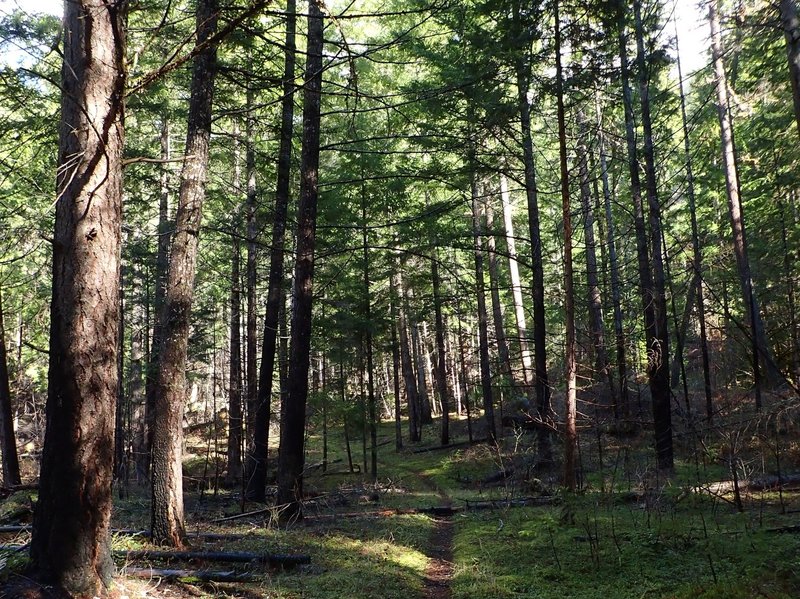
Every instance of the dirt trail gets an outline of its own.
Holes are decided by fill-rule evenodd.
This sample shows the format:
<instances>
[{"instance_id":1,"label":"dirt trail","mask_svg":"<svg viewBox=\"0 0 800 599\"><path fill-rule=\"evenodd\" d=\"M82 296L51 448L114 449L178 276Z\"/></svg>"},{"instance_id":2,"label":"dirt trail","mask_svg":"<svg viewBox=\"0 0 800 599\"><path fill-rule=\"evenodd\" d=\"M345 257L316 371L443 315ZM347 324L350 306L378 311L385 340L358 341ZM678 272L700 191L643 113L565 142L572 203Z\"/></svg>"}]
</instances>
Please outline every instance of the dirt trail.
<instances>
[{"instance_id":1,"label":"dirt trail","mask_svg":"<svg viewBox=\"0 0 800 599\"><path fill-rule=\"evenodd\" d=\"M454 525L451 517L433 518L434 528L429 539L427 555L430 559L425 571L424 588L424 599L451 599L451 583L454 571L453 552ZM440 487L429 477L422 475L418 475L427 488L435 490L441 501L440 507L452 507L452 501L445 491Z\"/></svg>"}]
</instances>

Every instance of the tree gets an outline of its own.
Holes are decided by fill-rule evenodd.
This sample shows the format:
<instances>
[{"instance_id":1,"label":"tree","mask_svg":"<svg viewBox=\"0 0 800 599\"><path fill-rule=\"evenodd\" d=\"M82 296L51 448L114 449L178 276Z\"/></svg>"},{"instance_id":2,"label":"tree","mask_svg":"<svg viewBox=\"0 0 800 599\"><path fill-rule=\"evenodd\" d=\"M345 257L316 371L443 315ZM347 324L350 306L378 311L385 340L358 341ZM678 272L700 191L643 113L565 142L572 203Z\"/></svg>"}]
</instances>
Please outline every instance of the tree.
<instances>
[{"instance_id":1,"label":"tree","mask_svg":"<svg viewBox=\"0 0 800 599\"><path fill-rule=\"evenodd\" d=\"M184 523L182 466L183 418L188 342L199 236L207 175L214 81L216 69L216 45L203 43L215 34L218 15L217 0L198 0L196 22L198 43L203 48L196 56L193 67L185 155L181 174L175 230L171 250L163 315L163 340L160 348L152 448L151 538L156 543L178 547L182 546L185 534Z\"/></svg>"},{"instance_id":2,"label":"tree","mask_svg":"<svg viewBox=\"0 0 800 599\"><path fill-rule=\"evenodd\" d=\"M297 240L291 322L291 335L287 392L282 409L281 436L279 455L277 504L285 507L281 512L281 520L289 520L302 517L305 416L310 358L314 263L318 193L323 42L323 15L320 0L309 0L307 56L304 80L305 84L303 110L303 140L301 158L301 181L298 211Z\"/></svg>"},{"instance_id":3,"label":"tree","mask_svg":"<svg viewBox=\"0 0 800 599\"><path fill-rule=\"evenodd\" d=\"M277 178L268 285L264 330L252 448L249 457L246 495L251 500L264 502L266 498L267 465L272 385L275 363L278 327L282 301L284 296L283 290L284 256L286 219L289 201L294 105L294 95L296 8L296 0L288 0L286 12L286 30L282 87L280 145L278 157Z\"/></svg>"},{"instance_id":4,"label":"tree","mask_svg":"<svg viewBox=\"0 0 800 599\"><path fill-rule=\"evenodd\" d=\"M119 284L122 206L122 166L125 81L125 3L88 0L65 3L63 43L62 92L55 232L53 240L53 275L46 431L31 545L32 566L41 580L56 585L75 596L90 597L102 594L110 583L114 568L110 551L115 406L118 386Z\"/></svg>"},{"instance_id":5,"label":"tree","mask_svg":"<svg viewBox=\"0 0 800 599\"><path fill-rule=\"evenodd\" d=\"M787 55L795 118L799 135L800 133L800 18L798 17L797 0L779 0L779 7L780 16L786 42Z\"/></svg>"},{"instance_id":6,"label":"tree","mask_svg":"<svg viewBox=\"0 0 800 599\"><path fill-rule=\"evenodd\" d=\"M21 484L20 471L14 426L7 356L5 341L5 332L2 294L0 290L0 449L2 453L3 484L7 487Z\"/></svg>"}]
</instances>

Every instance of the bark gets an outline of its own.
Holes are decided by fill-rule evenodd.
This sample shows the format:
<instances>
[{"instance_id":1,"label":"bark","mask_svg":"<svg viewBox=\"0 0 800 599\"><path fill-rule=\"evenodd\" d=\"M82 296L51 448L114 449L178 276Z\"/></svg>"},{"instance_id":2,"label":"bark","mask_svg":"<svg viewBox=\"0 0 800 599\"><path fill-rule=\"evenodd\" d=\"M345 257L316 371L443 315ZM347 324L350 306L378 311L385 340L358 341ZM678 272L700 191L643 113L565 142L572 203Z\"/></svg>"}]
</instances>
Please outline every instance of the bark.
<instances>
[{"instance_id":1,"label":"bark","mask_svg":"<svg viewBox=\"0 0 800 599\"><path fill-rule=\"evenodd\" d=\"M227 468L225 482L229 487L238 484L242 476L242 457L241 452L243 437L242 393L241 326L241 266L240 221L237 208L233 216L231 227L230 313L229 379L228 394L229 398L228 411ZM238 201L241 194L240 169L240 156L238 140L238 127L234 127L233 190L235 201Z\"/></svg>"},{"instance_id":2,"label":"bark","mask_svg":"<svg viewBox=\"0 0 800 599\"><path fill-rule=\"evenodd\" d=\"M2 298L2 290L0 290L0 450L2 454L3 486L8 487L21 484L20 470L13 419L13 414L6 347L5 342L4 317Z\"/></svg>"},{"instance_id":3,"label":"bark","mask_svg":"<svg viewBox=\"0 0 800 599\"><path fill-rule=\"evenodd\" d=\"M547 368L546 331L543 259L535 165L531 132L530 107L528 100L528 89L530 78L530 67L521 56L517 61L516 70L518 101L521 129L529 230L531 245L532 267L533 328L536 392L537 407L540 419L547 420L551 419L551 392ZM548 432L539 433L538 442L539 459L544 463L553 462L552 441ZM515 21L519 21L519 4L514 2Z\"/></svg>"},{"instance_id":4,"label":"bark","mask_svg":"<svg viewBox=\"0 0 800 599\"><path fill-rule=\"evenodd\" d=\"M649 97L649 75L646 62L640 0L634 0L640 96L644 137L644 151L650 239L653 284L651 298L655 313L652 341L649 347L649 378L651 394L657 459L659 469L673 469L673 453L671 411L671 393L669 381L669 351L668 314L666 298L666 280L661 245L663 236L661 226L661 210L657 192L656 172Z\"/></svg>"},{"instance_id":5,"label":"bark","mask_svg":"<svg viewBox=\"0 0 800 599\"><path fill-rule=\"evenodd\" d=\"M432 424L432 414L430 398L427 387L427 382L424 349L420 339L419 326L415 319L411 319L409 325L411 336L413 359L416 370L418 398L419 398L419 419L420 425ZM407 293L413 300L413 289L406 289ZM407 314L411 312L407 309Z\"/></svg>"},{"instance_id":6,"label":"bark","mask_svg":"<svg viewBox=\"0 0 800 599\"><path fill-rule=\"evenodd\" d=\"M694 292L696 296L697 314L700 330L700 344L702 359L705 397L706 403L706 417L710 421L713 415L713 391L711 381L710 366L706 325L706 315L702 279L703 270L697 217L693 170L690 146L688 120L686 110L686 105L677 33L676 28L676 47L680 97L683 135L684 139L684 152L686 171L687 189L692 235L692 259L693 279L695 286Z\"/></svg>"},{"instance_id":7,"label":"bark","mask_svg":"<svg viewBox=\"0 0 800 599\"><path fill-rule=\"evenodd\" d=\"M431 264L431 272L433 287L435 322L435 332L437 352L436 371L436 381L438 394L441 404L441 428L440 441L443 446L450 443L449 420L450 405L446 371L446 357L444 322L442 310L441 284L438 267L438 255L434 248ZM438 247L435 242L432 247Z\"/></svg>"},{"instance_id":8,"label":"bark","mask_svg":"<svg viewBox=\"0 0 800 599\"><path fill-rule=\"evenodd\" d=\"M770 354L763 323L754 290L748 252L744 215L741 201L731 118L729 112L727 81L723 60L723 49L716 0L712 0L709 4L709 16L714 74L723 166L725 176L729 215L732 232L732 239L742 294L751 329L750 335L753 347L753 358L754 380L756 392L756 406L760 408L761 402L761 362L766 368L767 383L771 386L777 385L782 379L781 373L776 368Z\"/></svg>"},{"instance_id":9,"label":"bark","mask_svg":"<svg viewBox=\"0 0 800 599\"><path fill-rule=\"evenodd\" d=\"M186 368L198 244L207 174L214 79L216 68L216 48L211 45L195 58L192 75L185 156L180 179L180 187L175 229L170 256L163 319L163 338L159 352L159 368L156 386L155 417L153 430L152 465L151 529L153 542L176 547L182 546L185 534L184 523L182 472L183 411L186 394ZM197 36L200 44L216 32L218 7L215 0L201 0L197 6Z\"/></svg>"},{"instance_id":10,"label":"bark","mask_svg":"<svg viewBox=\"0 0 800 599\"><path fill-rule=\"evenodd\" d=\"M57 189L53 246L53 270L46 425L38 499L35 510L30 554L33 570L40 581L60 587L71 596L90 597L103 594L109 586L114 568L110 551L115 406L119 382L117 372L122 190L122 168L125 79L125 3L88 0L65 3Z\"/></svg>"},{"instance_id":11,"label":"bark","mask_svg":"<svg viewBox=\"0 0 800 599\"><path fill-rule=\"evenodd\" d=\"M513 225L511 202L507 179L504 174L500 176L500 187L503 212L504 230L508 253L509 269L518 340L523 368L523 379L529 395L533 383L531 354L528 344L528 334L522 290Z\"/></svg>"},{"instance_id":12,"label":"bark","mask_svg":"<svg viewBox=\"0 0 800 599\"><path fill-rule=\"evenodd\" d=\"M311 345L313 284L320 144L320 107L322 80L323 31L323 13L319 0L312 0L309 4L303 119L303 140L301 156L301 178L297 222L297 240L291 321L291 335L287 389L281 427L278 478L277 504L287 506L280 514L283 521L302 517L302 505L305 427L305 415L308 392L308 377Z\"/></svg>"},{"instance_id":13,"label":"bark","mask_svg":"<svg viewBox=\"0 0 800 599\"><path fill-rule=\"evenodd\" d=\"M253 441L248 459L247 498L254 501L266 502L267 465L269 432L271 416L271 399L280 311L283 300L283 288L286 219L290 194L294 98L296 7L296 0L288 0L286 11L286 25L280 143L277 173L277 180L271 244L270 265L261 359L254 424Z\"/></svg>"},{"instance_id":14,"label":"bark","mask_svg":"<svg viewBox=\"0 0 800 599\"><path fill-rule=\"evenodd\" d=\"M364 307L367 384L370 445L370 475L372 482L377 482L377 430L376 397L374 377L374 369L372 319L371 312L369 243L367 224L366 195L362 195L362 223Z\"/></svg>"},{"instance_id":15,"label":"bark","mask_svg":"<svg viewBox=\"0 0 800 599\"><path fill-rule=\"evenodd\" d=\"M629 413L630 405L627 378L627 363L621 294L620 273L619 263L616 245L616 229L612 211L612 193L609 181L607 159L605 147L605 138L602 123L599 101L596 105L597 115L599 153L604 204L605 219L607 231L608 257L610 265L611 289L614 318L614 323L617 370L619 381L619 398L613 397L613 408L615 418Z\"/></svg>"},{"instance_id":16,"label":"bark","mask_svg":"<svg viewBox=\"0 0 800 599\"><path fill-rule=\"evenodd\" d=\"M598 406L608 406L613 392L613 384L606 350L602 300L599 280L594 229L595 219L592 198L588 159L588 152L585 141L588 135L583 113L579 110L578 115L579 139L577 149L577 156L580 181L580 191L584 230L584 243L585 243L589 322L595 360L594 369L594 380L601 385L597 396Z\"/></svg>"},{"instance_id":17,"label":"bark","mask_svg":"<svg viewBox=\"0 0 800 599\"><path fill-rule=\"evenodd\" d=\"M790 351L791 371L796 382L800 379L800 336L798 333L798 324L796 310L793 258L788 239L788 233L786 223L786 213L785 204L782 200L778 200L778 206L781 217L781 233L783 252L783 262L786 280L787 300L789 312L790 339L791 345Z\"/></svg>"},{"instance_id":18,"label":"bark","mask_svg":"<svg viewBox=\"0 0 800 599\"><path fill-rule=\"evenodd\" d=\"M420 441L419 401L416 377L414 371L411 347L408 332L408 320L406 316L408 311L408 305L406 289L399 273L395 273L395 289L399 289L402 296L400 301L398 327L399 329L401 362L409 416L409 438L412 443Z\"/></svg>"},{"instance_id":19,"label":"bark","mask_svg":"<svg viewBox=\"0 0 800 599\"><path fill-rule=\"evenodd\" d=\"M779 0L779 9L781 22L787 47L787 56L794 111L799 135L800 133L800 18L798 18L797 0Z\"/></svg>"},{"instance_id":20,"label":"bark","mask_svg":"<svg viewBox=\"0 0 800 599\"><path fill-rule=\"evenodd\" d=\"M461 375L463 388L462 392L464 399L464 405L467 418L468 438L471 443L473 440L473 433L471 411L469 396L469 383L467 366L465 354L465 343L461 317L461 311L459 306L458 323L458 336L459 354L461 370Z\"/></svg>"},{"instance_id":21,"label":"bark","mask_svg":"<svg viewBox=\"0 0 800 599\"><path fill-rule=\"evenodd\" d=\"M119 483L120 495L124 494L127 483L127 466L125 454L125 446L127 442L126 417L128 411L126 401L124 378L124 350L125 340L124 336L126 307L125 302L125 287L124 282L125 266L121 264L119 274L118 300L119 312L117 347L117 399L115 409L114 444L114 480ZM127 240L123 239L121 243L125 244Z\"/></svg>"},{"instance_id":22,"label":"bark","mask_svg":"<svg viewBox=\"0 0 800 599\"><path fill-rule=\"evenodd\" d=\"M157 253L155 268L155 288L153 306L154 318L152 338L150 343L151 351L147 366L145 398L145 434L144 445L137 454L136 465L141 482L149 481L155 411L156 389L161 346L163 339L163 309L165 301L167 275L172 234L172 224L169 217L170 189L170 172L168 162L171 158L170 128L168 119L165 114L162 120L160 143L161 148L160 157L165 162L161 170L160 185Z\"/></svg>"},{"instance_id":23,"label":"bark","mask_svg":"<svg viewBox=\"0 0 800 599\"><path fill-rule=\"evenodd\" d=\"M555 0L554 11L556 66L556 91L559 149L560 177L564 234L564 282L566 333L565 362L566 370L564 486L572 492L576 487L577 447L576 405L577 395L577 373L574 294L572 251L572 230L568 164L561 50L561 25L559 21L559 1Z\"/></svg>"},{"instance_id":24,"label":"bark","mask_svg":"<svg viewBox=\"0 0 800 599\"><path fill-rule=\"evenodd\" d=\"M487 437L491 444L496 438L496 428L494 414L494 406L491 381L488 335L488 320L485 294L484 269L483 227L481 222L478 193L477 177L473 172L471 184L472 206L472 222L474 246L475 281L477 298L479 346L481 393L485 417L487 425Z\"/></svg>"},{"instance_id":25,"label":"bark","mask_svg":"<svg viewBox=\"0 0 800 599\"><path fill-rule=\"evenodd\" d=\"M395 278L393 273L390 278L390 299L391 325L392 364L393 376L394 408L395 432L395 441L396 451L400 451L403 447L400 393L400 348L397 330L400 323L398 308L398 303L399 299L395 285Z\"/></svg>"},{"instance_id":26,"label":"bark","mask_svg":"<svg viewBox=\"0 0 800 599\"><path fill-rule=\"evenodd\" d=\"M490 285L490 292L493 320L500 363L500 370L507 379L512 391L512 395L516 396L516 384L514 379L507 339L503 318L503 307L500 299L499 284L500 275L496 249L496 242L494 232L494 211L489 201L484 204L486 218L488 258Z\"/></svg>"},{"instance_id":27,"label":"bark","mask_svg":"<svg viewBox=\"0 0 800 599\"><path fill-rule=\"evenodd\" d=\"M246 378L247 434L248 441L247 447L252 448L258 410L257 329L256 289L257 285L257 190L255 152L255 118L252 111L255 101L253 87L248 85L246 103L247 114L245 130L246 196L246 216L247 220L246 231L247 245L246 268L246 291L247 299L245 365Z\"/></svg>"}]
</instances>

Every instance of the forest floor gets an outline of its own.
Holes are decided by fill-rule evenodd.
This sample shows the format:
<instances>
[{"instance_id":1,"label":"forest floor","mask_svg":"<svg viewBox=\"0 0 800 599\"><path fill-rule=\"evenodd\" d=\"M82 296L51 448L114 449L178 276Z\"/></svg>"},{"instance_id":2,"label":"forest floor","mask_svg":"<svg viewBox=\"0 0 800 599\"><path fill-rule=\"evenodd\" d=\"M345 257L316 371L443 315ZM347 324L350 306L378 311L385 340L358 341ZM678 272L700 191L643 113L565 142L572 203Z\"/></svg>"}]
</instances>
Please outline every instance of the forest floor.
<instances>
[{"instance_id":1,"label":"forest floor","mask_svg":"<svg viewBox=\"0 0 800 599\"><path fill-rule=\"evenodd\" d=\"M150 494L134 484L123 490L114 510L114 548L119 570L114 593L118 599L211 597L348 599L358 597L439 599L704 597L709 598L800 598L800 484L776 485L775 475L800 474L800 432L796 415L757 422L733 412L726 424L676 435L678 461L669 477L654 469L649 431L582 430L580 490L572 495L559 490L559 471L542 471L536 462L536 433L508 430L497 444L467 444L464 422L455 422L453 448L437 448L436 423L425 428L423 442L396 452L391 422L379 427L379 468L377 485L364 476L361 439L351 443L356 472L350 473L341 429L329 435L329 461L325 472L320 468L322 443L319 431L310 429L304 522L279 526L276 511L241 501L241 491L214 485L221 474L207 438L189 438L185 465L187 529L192 552L239 552L310 557L310 563L283 567L254 562L233 564L203 559L144 558L123 551L155 550L138 531L147 529ZM0 523L24 522L32 491L20 491L0 504ZM24 551L0 553L0 567L5 574L23 568ZM232 582L201 581L210 570L251 579ZM30 532L3 532L3 545L24 545ZM732 481L732 466L737 473L738 495ZM162 572L182 569L182 576Z\"/></svg>"}]
</instances>

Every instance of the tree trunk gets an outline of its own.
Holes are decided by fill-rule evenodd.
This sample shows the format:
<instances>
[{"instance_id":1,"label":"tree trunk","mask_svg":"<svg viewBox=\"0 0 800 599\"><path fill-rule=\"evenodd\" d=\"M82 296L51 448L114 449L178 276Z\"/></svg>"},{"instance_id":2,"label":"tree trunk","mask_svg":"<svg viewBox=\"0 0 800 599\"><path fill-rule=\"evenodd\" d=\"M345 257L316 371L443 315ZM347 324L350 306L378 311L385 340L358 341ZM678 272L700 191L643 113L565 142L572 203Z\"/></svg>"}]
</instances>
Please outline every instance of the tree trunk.
<instances>
[{"instance_id":1,"label":"tree trunk","mask_svg":"<svg viewBox=\"0 0 800 599\"><path fill-rule=\"evenodd\" d=\"M640 95L644 136L644 150L649 217L648 221L650 238L653 283L651 298L655 313L652 342L649 346L649 374L654 424L655 442L658 466L662 469L673 469L673 453L671 413L671 393L669 381L669 351L668 314L666 298L666 281L662 250L661 209L657 193L655 161L649 98L649 75L646 62L640 0L634 0Z\"/></svg>"},{"instance_id":2,"label":"tree trunk","mask_svg":"<svg viewBox=\"0 0 800 599\"><path fill-rule=\"evenodd\" d=\"M441 284L438 266L438 255L435 248L439 245L435 242L431 245L434 249L431 261L431 273L433 288L435 323L435 332L437 352L436 371L436 380L438 393L441 404L441 429L440 440L442 445L448 445L450 441L449 422L450 405L446 371L446 357L444 322L442 310Z\"/></svg>"},{"instance_id":3,"label":"tree trunk","mask_svg":"<svg viewBox=\"0 0 800 599\"><path fill-rule=\"evenodd\" d=\"M565 418L565 442L564 485L571 491L575 491L576 485L577 451L578 447L576 419L577 381L575 320L572 248L572 230L566 132L565 112L563 90L561 47L561 26L559 20L559 1L555 0L554 9L556 67L556 91L559 144L562 214L564 233L564 283L566 340L565 355L566 377Z\"/></svg>"},{"instance_id":4,"label":"tree trunk","mask_svg":"<svg viewBox=\"0 0 800 599\"><path fill-rule=\"evenodd\" d=\"M579 132L579 139L577 147L577 156L580 181L580 191L584 228L584 238L586 258L587 295L590 330L595 361L593 379L598 386L598 391L596 395L597 407L609 406L613 392L613 384L606 351L602 301L599 279L594 230L595 219L593 205L588 159L588 152L585 141L588 135L583 113L579 110L577 117Z\"/></svg>"},{"instance_id":5,"label":"tree trunk","mask_svg":"<svg viewBox=\"0 0 800 599\"><path fill-rule=\"evenodd\" d=\"M257 233L257 193L255 145L255 118L253 111L255 101L253 87L248 84L246 99L245 152L246 184L246 236L247 240L246 277L247 310L246 319L246 353L245 360L246 368L247 444L247 448L252 448L258 410L257 329ZM252 65L249 65L249 72L252 72Z\"/></svg>"},{"instance_id":6,"label":"tree trunk","mask_svg":"<svg viewBox=\"0 0 800 599\"><path fill-rule=\"evenodd\" d=\"M267 462L272 390L279 320L284 295L282 287L283 283L286 221L290 194L293 121L294 116L296 4L295 0L288 0L286 10L286 27L280 143L272 234L267 298L264 325L263 341L254 424L253 441L249 457L246 495L249 500L262 502L266 500Z\"/></svg>"},{"instance_id":7,"label":"tree trunk","mask_svg":"<svg viewBox=\"0 0 800 599\"><path fill-rule=\"evenodd\" d=\"M598 133L599 153L607 235L608 255L610 266L611 290L614 315L615 345L616 349L617 369L619 380L619 398L613 397L613 409L615 418L619 418L620 414L628 415L630 406L627 377L627 362L623 321L619 263L616 245L616 229L612 209L612 193L609 181L607 159L605 147L605 137L602 122L599 100L596 105Z\"/></svg>"},{"instance_id":8,"label":"tree trunk","mask_svg":"<svg viewBox=\"0 0 800 599\"><path fill-rule=\"evenodd\" d=\"M398 452L403 449L402 434L401 407L400 394L400 348L397 330L401 323L398 308L399 299L395 282L395 277L393 273L390 277L390 302L391 324L392 361L393 377L394 407L395 433L395 445Z\"/></svg>"},{"instance_id":9,"label":"tree trunk","mask_svg":"<svg viewBox=\"0 0 800 599\"><path fill-rule=\"evenodd\" d=\"M747 245L743 208L741 202L731 119L729 112L727 82L723 60L723 49L716 0L712 0L709 4L709 17L718 114L722 152L723 168L725 176L729 215L732 231L732 239L744 304L751 327L751 339L753 347L753 365L757 407L761 408L761 362L765 365L768 385L775 386L782 378L781 373L777 370L770 354L763 323L754 290Z\"/></svg>"},{"instance_id":10,"label":"tree trunk","mask_svg":"<svg viewBox=\"0 0 800 599\"><path fill-rule=\"evenodd\" d=\"M497 346L500 363L500 370L507 379L512 391L512 395L516 396L516 385L513 372L503 318L503 307L500 300L499 283L500 276L496 248L494 225L494 211L491 205L491 201L485 201L484 206L486 218L488 259L490 284L490 292L492 307L492 312Z\"/></svg>"},{"instance_id":11,"label":"tree trunk","mask_svg":"<svg viewBox=\"0 0 800 599\"><path fill-rule=\"evenodd\" d=\"M509 269L511 281L511 285L518 339L523 368L523 378L526 389L526 395L530 395L533 383L532 368L532 361L528 343L528 334L517 255L512 216L511 201L506 175L500 175L500 188L503 212L504 230L508 253Z\"/></svg>"},{"instance_id":12,"label":"tree trunk","mask_svg":"<svg viewBox=\"0 0 800 599\"><path fill-rule=\"evenodd\" d=\"M61 108L53 253L53 274L46 428L30 555L34 572L40 581L60 587L70 595L90 597L103 594L110 584L114 568L110 551L115 406L119 382L117 372L122 191L123 120L125 88L125 2L81 1L65 2Z\"/></svg>"},{"instance_id":13,"label":"tree trunk","mask_svg":"<svg viewBox=\"0 0 800 599\"><path fill-rule=\"evenodd\" d=\"M7 487L21 484L20 469L14 428L7 356L5 341L4 318L2 299L2 290L0 290L0 451L2 451L3 485Z\"/></svg>"},{"instance_id":14,"label":"tree trunk","mask_svg":"<svg viewBox=\"0 0 800 599\"><path fill-rule=\"evenodd\" d=\"M137 454L136 466L140 481L144 482L149 481L155 413L156 390L161 347L163 339L163 309L165 301L167 274L169 266L169 252L173 233L169 215L170 189L170 171L168 162L171 158L170 125L165 113L162 118L160 141L161 150L160 157L164 164L161 169L159 207L157 251L155 269L155 288L153 306L154 319L152 337L150 344L151 350L147 366L145 390L145 432L144 445Z\"/></svg>"},{"instance_id":15,"label":"tree trunk","mask_svg":"<svg viewBox=\"0 0 800 599\"><path fill-rule=\"evenodd\" d=\"M706 314L703 290L702 263L694 186L693 168L691 156L688 121L686 110L686 100L684 90L676 23L676 46L679 86L686 171L687 188L692 236L692 258L693 280L696 286L695 291L697 306L697 314L700 330L700 345L702 358L707 420L711 421L713 414L712 389L706 323Z\"/></svg>"},{"instance_id":16,"label":"tree trunk","mask_svg":"<svg viewBox=\"0 0 800 599\"><path fill-rule=\"evenodd\" d=\"M521 129L529 230L531 245L532 263L533 332L537 407L540 419L551 420L551 391L547 369L545 305L543 259L535 165L531 132L530 113L531 109L528 99L528 89L530 78L530 68L521 56L516 63L516 78ZM538 443L539 459L542 463L551 463L553 459L550 432L541 429L538 433ZM519 20L519 4L514 2L515 20Z\"/></svg>"},{"instance_id":17,"label":"tree trunk","mask_svg":"<svg viewBox=\"0 0 800 599\"><path fill-rule=\"evenodd\" d=\"M412 352L408 332L409 323L407 317L408 308L407 293L402 279L398 271L393 276L396 281L394 285L395 289L399 289L401 294L399 310L399 319L397 325L399 329L401 362L409 416L409 438L412 443L420 441L419 402L417 385L412 356Z\"/></svg>"},{"instance_id":18,"label":"tree trunk","mask_svg":"<svg viewBox=\"0 0 800 599\"><path fill-rule=\"evenodd\" d=\"M370 280L369 241L367 225L366 195L362 188L362 230L363 252L363 268L365 337L366 353L367 383L370 444L370 476L373 483L377 481L377 425L376 398L374 376L373 339L371 309Z\"/></svg>"},{"instance_id":19,"label":"tree trunk","mask_svg":"<svg viewBox=\"0 0 800 599\"><path fill-rule=\"evenodd\" d=\"M216 46L210 45L195 57L192 76L185 157L182 170L175 231L170 256L164 311L162 316L163 338L159 352L159 368L157 381L152 453L151 533L153 542L174 547L182 547L185 534L184 523L182 472L183 412L186 393L186 368L198 244L207 174L214 79L216 68ZM197 6L197 36L199 44L215 34L218 10L216 0L201 0Z\"/></svg>"},{"instance_id":20,"label":"tree trunk","mask_svg":"<svg viewBox=\"0 0 800 599\"><path fill-rule=\"evenodd\" d=\"M483 233L479 204L477 177L473 172L471 180L472 212L472 222L474 245L474 256L479 334L479 349L481 388L484 413L487 425L487 434L489 442L493 442L496 438L496 430L491 378L488 337L488 320L485 294Z\"/></svg>"},{"instance_id":21,"label":"tree trunk","mask_svg":"<svg viewBox=\"0 0 800 599\"><path fill-rule=\"evenodd\" d=\"M798 131L800 135L800 17L798 19L797 0L779 0L779 9L782 27L787 46L787 55L794 110Z\"/></svg>"},{"instance_id":22,"label":"tree trunk","mask_svg":"<svg viewBox=\"0 0 800 599\"><path fill-rule=\"evenodd\" d=\"M432 414L430 397L428 393L425 361L426 357L423 352L424 349L420 339L419 326L415 319L411 319L410 325L413 358L416 369L418 398L419 398L419 407L420 425L432 424ZM413 300L413 289L407 289L407 292ZM411 311L407 309L407 314Z\"/></svg>"},{"instance_id":23,"label":"tree trunk","mask_svg":"<svg viewBox=\"0 0 800 599\"><path fill-rule=\"evenodd\" d=\"M303 142L301 156L301 181L297 219L298 223L291 323L291 336L287 390L283 412L279 458L277 504L288 506L280 513L283 521L302 517L302 505L306 403L308 394L308 376L311 344L313 284L320 145L320 113L322 78L323 32L323 15L320 0L312 0L309 4L303 119Z\"/></svg>"},{"instance_id":24,"label":"tree trunk","mask_svg":"<svg viewBox=\"0 0 800 599\"><path fill-rule=\"evenodd\" d=\"M241 226L238 206L234 211L231 224L231 260L230 283L230 316L229 385L228 391L229 401L228 417L227 466L225 484L229 486L237 485L242 479L242 457L241 452L243 437L242 390L241 384L242 376L241 343L241 246L240 242ZM239 201L241 195L240 166L240 156L238 139L239 127L235 126L233 137L234 148L233 157L233 192L235 201Z\"/></svg>"}]
</instances>

